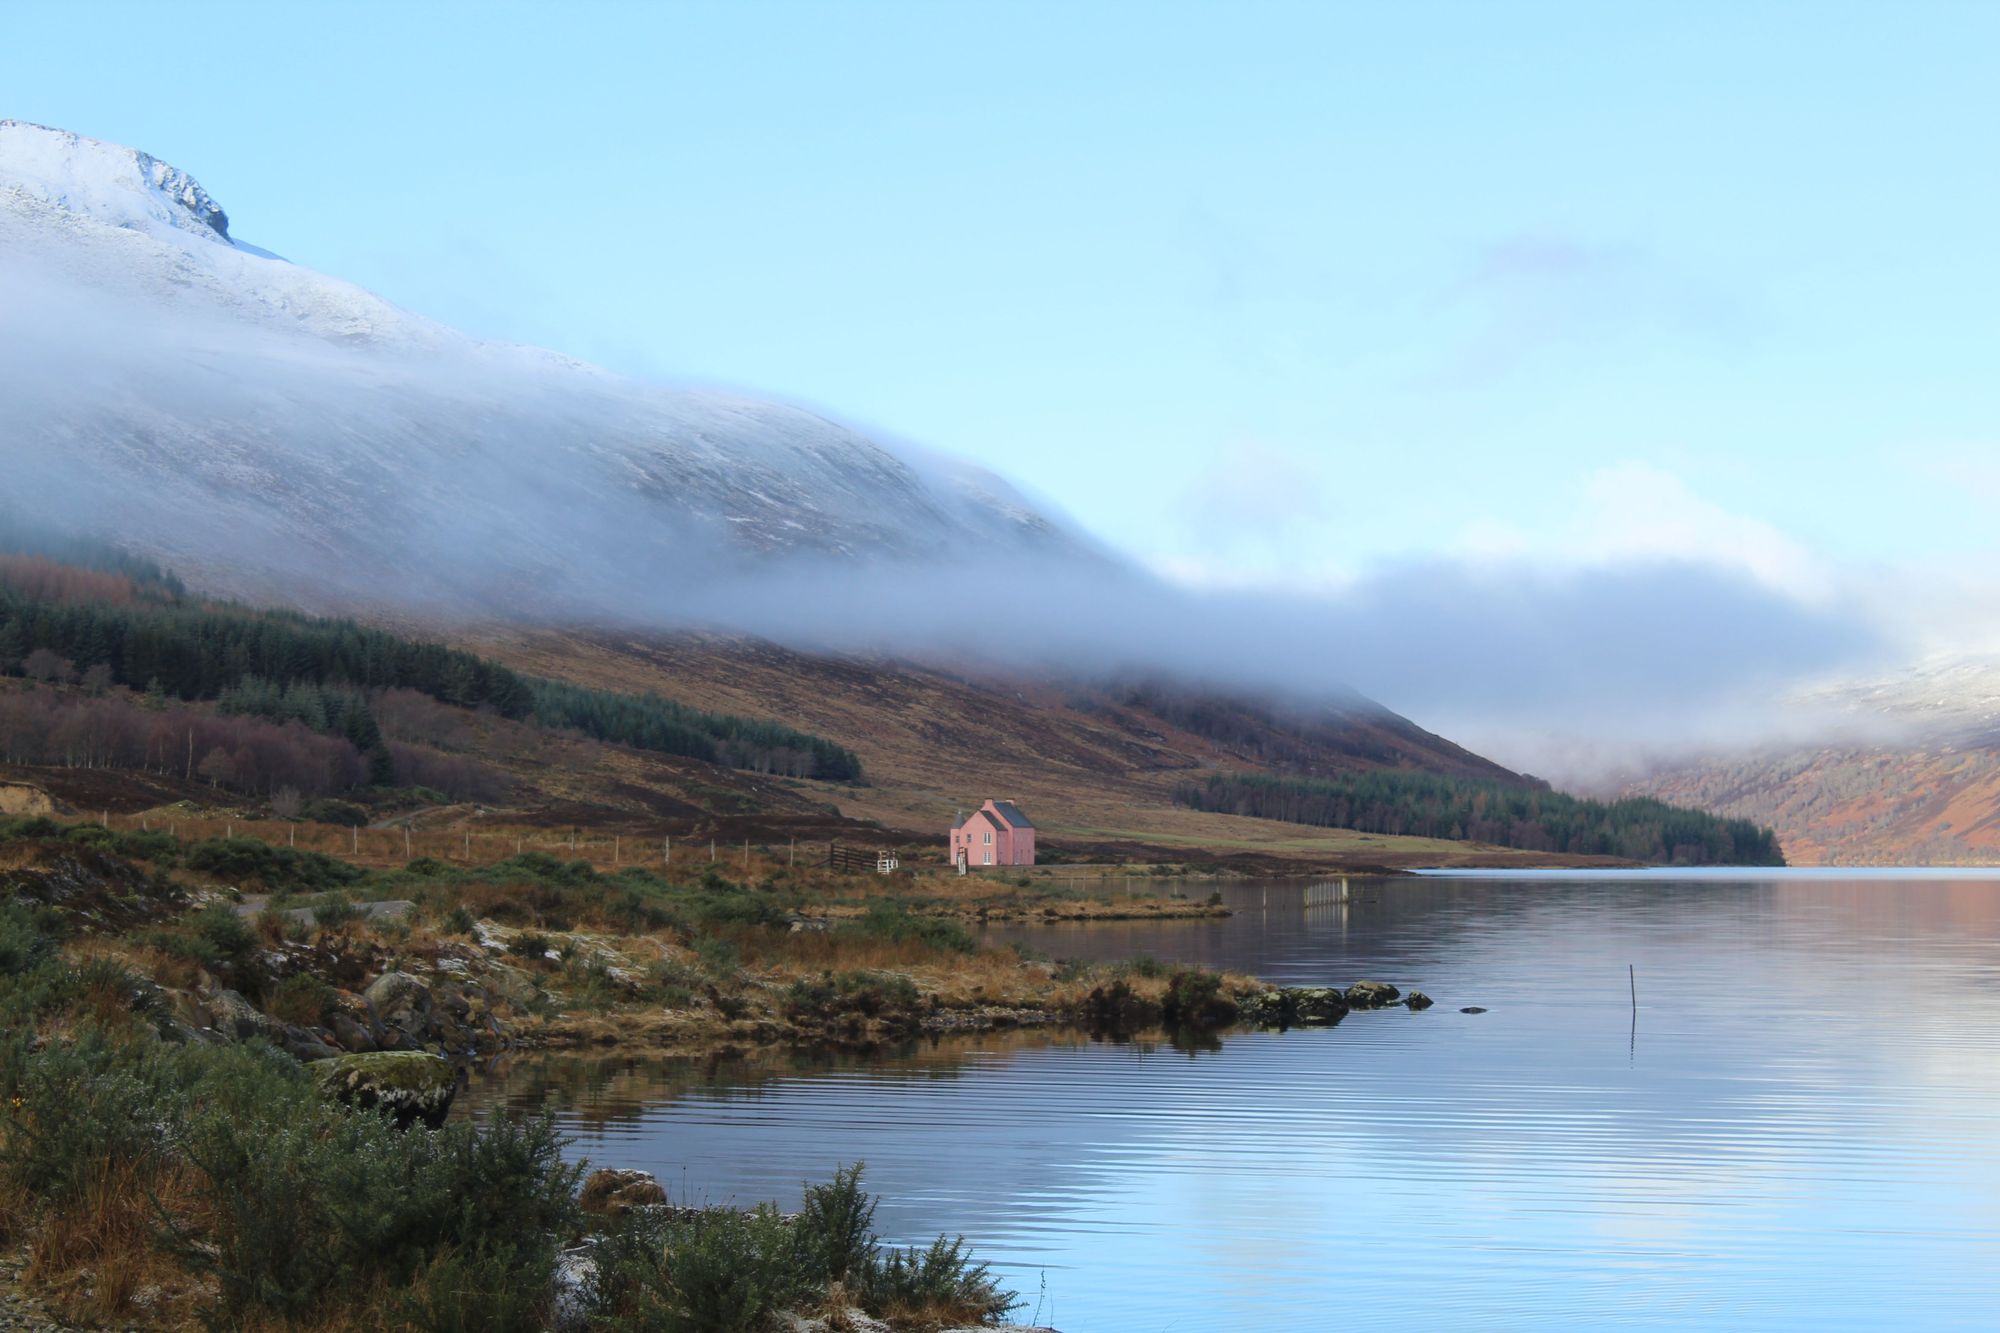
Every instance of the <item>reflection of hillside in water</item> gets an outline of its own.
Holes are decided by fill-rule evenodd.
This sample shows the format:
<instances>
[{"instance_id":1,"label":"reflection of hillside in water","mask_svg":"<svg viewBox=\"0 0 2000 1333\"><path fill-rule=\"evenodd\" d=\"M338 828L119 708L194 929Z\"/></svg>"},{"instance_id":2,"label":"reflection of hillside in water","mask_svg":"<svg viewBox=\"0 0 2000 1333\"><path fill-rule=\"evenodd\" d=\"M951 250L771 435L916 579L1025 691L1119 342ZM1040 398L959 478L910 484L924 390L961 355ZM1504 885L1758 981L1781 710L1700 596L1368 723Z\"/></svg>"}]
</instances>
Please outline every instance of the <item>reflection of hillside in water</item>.
<instances>
[{"instance_id":1,"label":"reflection of hillside in water","mask_svg":"<svg viewBox=\"0 0 2000 1333\"><path fill-rule=\"evenodd\" d=\"M1089 1040L1074 1031L1017 1030L986 1034L943 1034L863 1051L771 1049L751 1052L664 1057L630 1054L521 1053L496 1061L474 1075L459 1105L479 1114L501 1109L524 1113L553 1108L589 1127L635 1118L696 1088L715 1096L755 1096L765 1086L781 1081L842 1078L893 1069L904 1077L960 1078L970 1057L1057 1046L1077 1046Z\"/></svg>"}]
</instances>

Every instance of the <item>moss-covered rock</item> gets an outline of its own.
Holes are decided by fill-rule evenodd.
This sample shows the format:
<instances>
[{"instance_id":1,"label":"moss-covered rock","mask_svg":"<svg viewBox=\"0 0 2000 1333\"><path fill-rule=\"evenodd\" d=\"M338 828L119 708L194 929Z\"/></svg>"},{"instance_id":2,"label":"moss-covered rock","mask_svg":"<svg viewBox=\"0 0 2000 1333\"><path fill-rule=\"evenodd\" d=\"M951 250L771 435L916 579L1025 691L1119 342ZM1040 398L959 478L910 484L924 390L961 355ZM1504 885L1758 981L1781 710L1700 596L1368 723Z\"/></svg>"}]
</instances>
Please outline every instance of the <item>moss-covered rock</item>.
<instances>
[{"instance_id":1,"label":"moss-covered rock","mask_svg":"<svg viewBox=\"0 0 2000 1333\"><path fill-rule=\"evenodd\" d=\"M374 1109L390 1115L401 1128L420 1120L434 1128L442 1124L458 1089L456 1074L449 1062L424 1052L374 1052L344 1055L316 1062L313 1072L322 1093L358 1109Z\"/></svg>"}]
</instances>

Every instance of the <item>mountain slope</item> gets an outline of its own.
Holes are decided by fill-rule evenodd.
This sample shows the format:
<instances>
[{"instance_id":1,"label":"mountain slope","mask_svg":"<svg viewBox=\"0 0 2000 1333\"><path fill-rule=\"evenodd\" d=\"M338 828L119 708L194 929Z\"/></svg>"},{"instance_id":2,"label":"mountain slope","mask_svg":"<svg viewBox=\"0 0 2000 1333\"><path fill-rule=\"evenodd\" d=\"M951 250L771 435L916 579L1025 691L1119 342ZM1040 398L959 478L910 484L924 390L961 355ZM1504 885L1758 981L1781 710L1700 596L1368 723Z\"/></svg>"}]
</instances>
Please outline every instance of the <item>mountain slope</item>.
<instances>
[{"instance_id":1,"label":"mountain slope","mask_svg":"<svg viewBox=\"0 0 2000 1333\"><path fill-rule=\"evenodd\" d=\"M1897 674L1824 686L1799 701L1821 719L1825 743L1769 747L1752 753L1711 756L1666 767L1626 787L1626 794L1641 794L1770 825L1777 830L1793 864L1902 865L1976 865L2000 863L2000 663L1988 658L1937 658Z\"/></svg>"},{"instance_id":2,"label":"mountain slope","mask_svg":"<svg viewBox=\"0 0 2000 1333\"><path fill-rule=\"evenodd\" d=\"M14 121L0 125L0 372L0 392L10 407L0 437L15 499L33 491L38 519L89 529L162 556L207 586L304 602L383 601L525 614L529 597L626 615L723 572L799 555L908 562L998 556L1096 561L1102 558L998 479L973 468L889 449L799 408L734 395L657 389L539 350L483 343L232 239L226 214L189 176L138 151Z\"/></svg>"}]
</instances>

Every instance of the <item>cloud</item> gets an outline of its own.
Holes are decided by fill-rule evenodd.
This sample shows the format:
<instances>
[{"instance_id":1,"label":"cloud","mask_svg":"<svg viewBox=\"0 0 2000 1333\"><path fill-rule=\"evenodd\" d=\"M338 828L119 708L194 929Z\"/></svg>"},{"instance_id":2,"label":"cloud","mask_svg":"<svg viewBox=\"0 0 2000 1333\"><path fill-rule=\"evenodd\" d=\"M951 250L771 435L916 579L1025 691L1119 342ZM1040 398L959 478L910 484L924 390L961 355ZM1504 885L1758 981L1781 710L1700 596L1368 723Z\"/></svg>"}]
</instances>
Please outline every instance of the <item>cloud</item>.
<instances>
[{"instance_id":1,"label":"cloud","mask_svg":"<svg viewBox=\"0 0 2000 1333\"><path fill-rule=\"evenodd\" d=\"M1461 324L1460 340L1429 378L1444 384L1480 383L1506 377L1557 348L1595 350L1633 338L1666 334L1706 339L1737 336L1746 322L1739 302L1640 247L1627 244L1596 242L1552 232L1525 231L1490 241L1469 254L1457 275L1446 281L1438 301L1438 317Z\"/></svg>"},{"instance_id":2,"label":"cloud","mask_svg":"<svg viewBox=\"0 0 2000 1333\"><path fill-rule=\"evenodd\" d=\"M1648 464L1627 461L1583 477L1566 507L1569 519L1535 534L1493 518L1470 525L1458 542L1458 551L1469 559L1524 559L1556 567L1595 568L1625 564L1678 563L1739 572L1768 588L1808 603L1824 604L1836 594L1835 574L1807 549L1764 520L1731 511L1697 493L1678 475Z\"/></svg>"}]
</instances>

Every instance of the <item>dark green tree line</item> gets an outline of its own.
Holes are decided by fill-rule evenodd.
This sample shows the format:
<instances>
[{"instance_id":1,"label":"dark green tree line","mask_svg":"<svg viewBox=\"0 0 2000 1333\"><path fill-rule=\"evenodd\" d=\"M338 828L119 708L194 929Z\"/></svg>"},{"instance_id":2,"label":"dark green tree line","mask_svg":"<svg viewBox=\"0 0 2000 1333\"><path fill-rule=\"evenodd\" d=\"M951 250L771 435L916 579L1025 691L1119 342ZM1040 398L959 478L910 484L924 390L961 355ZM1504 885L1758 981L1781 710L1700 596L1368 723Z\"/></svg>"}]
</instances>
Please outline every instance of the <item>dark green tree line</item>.
<instances>
[{"instance_id":1,"label":"dark green tree line","mask_svg":"<svg viewBox=\"0 0 2000 1333\"><path fill-rule=\"evenodd\" d=\"M1614 857L1659 864L1778 866L1786 864L1775 833L1748 820L1724 818L1642 797L1603 803L1541 788L1398 770L1378 770L1325 779L1298 779L1249 774L1213 775L1204 782L1184 782L1176 788L1176 802L1193 809L1374 833L1472 841L1525 850Z\"/></svg>"}]
</instances>

